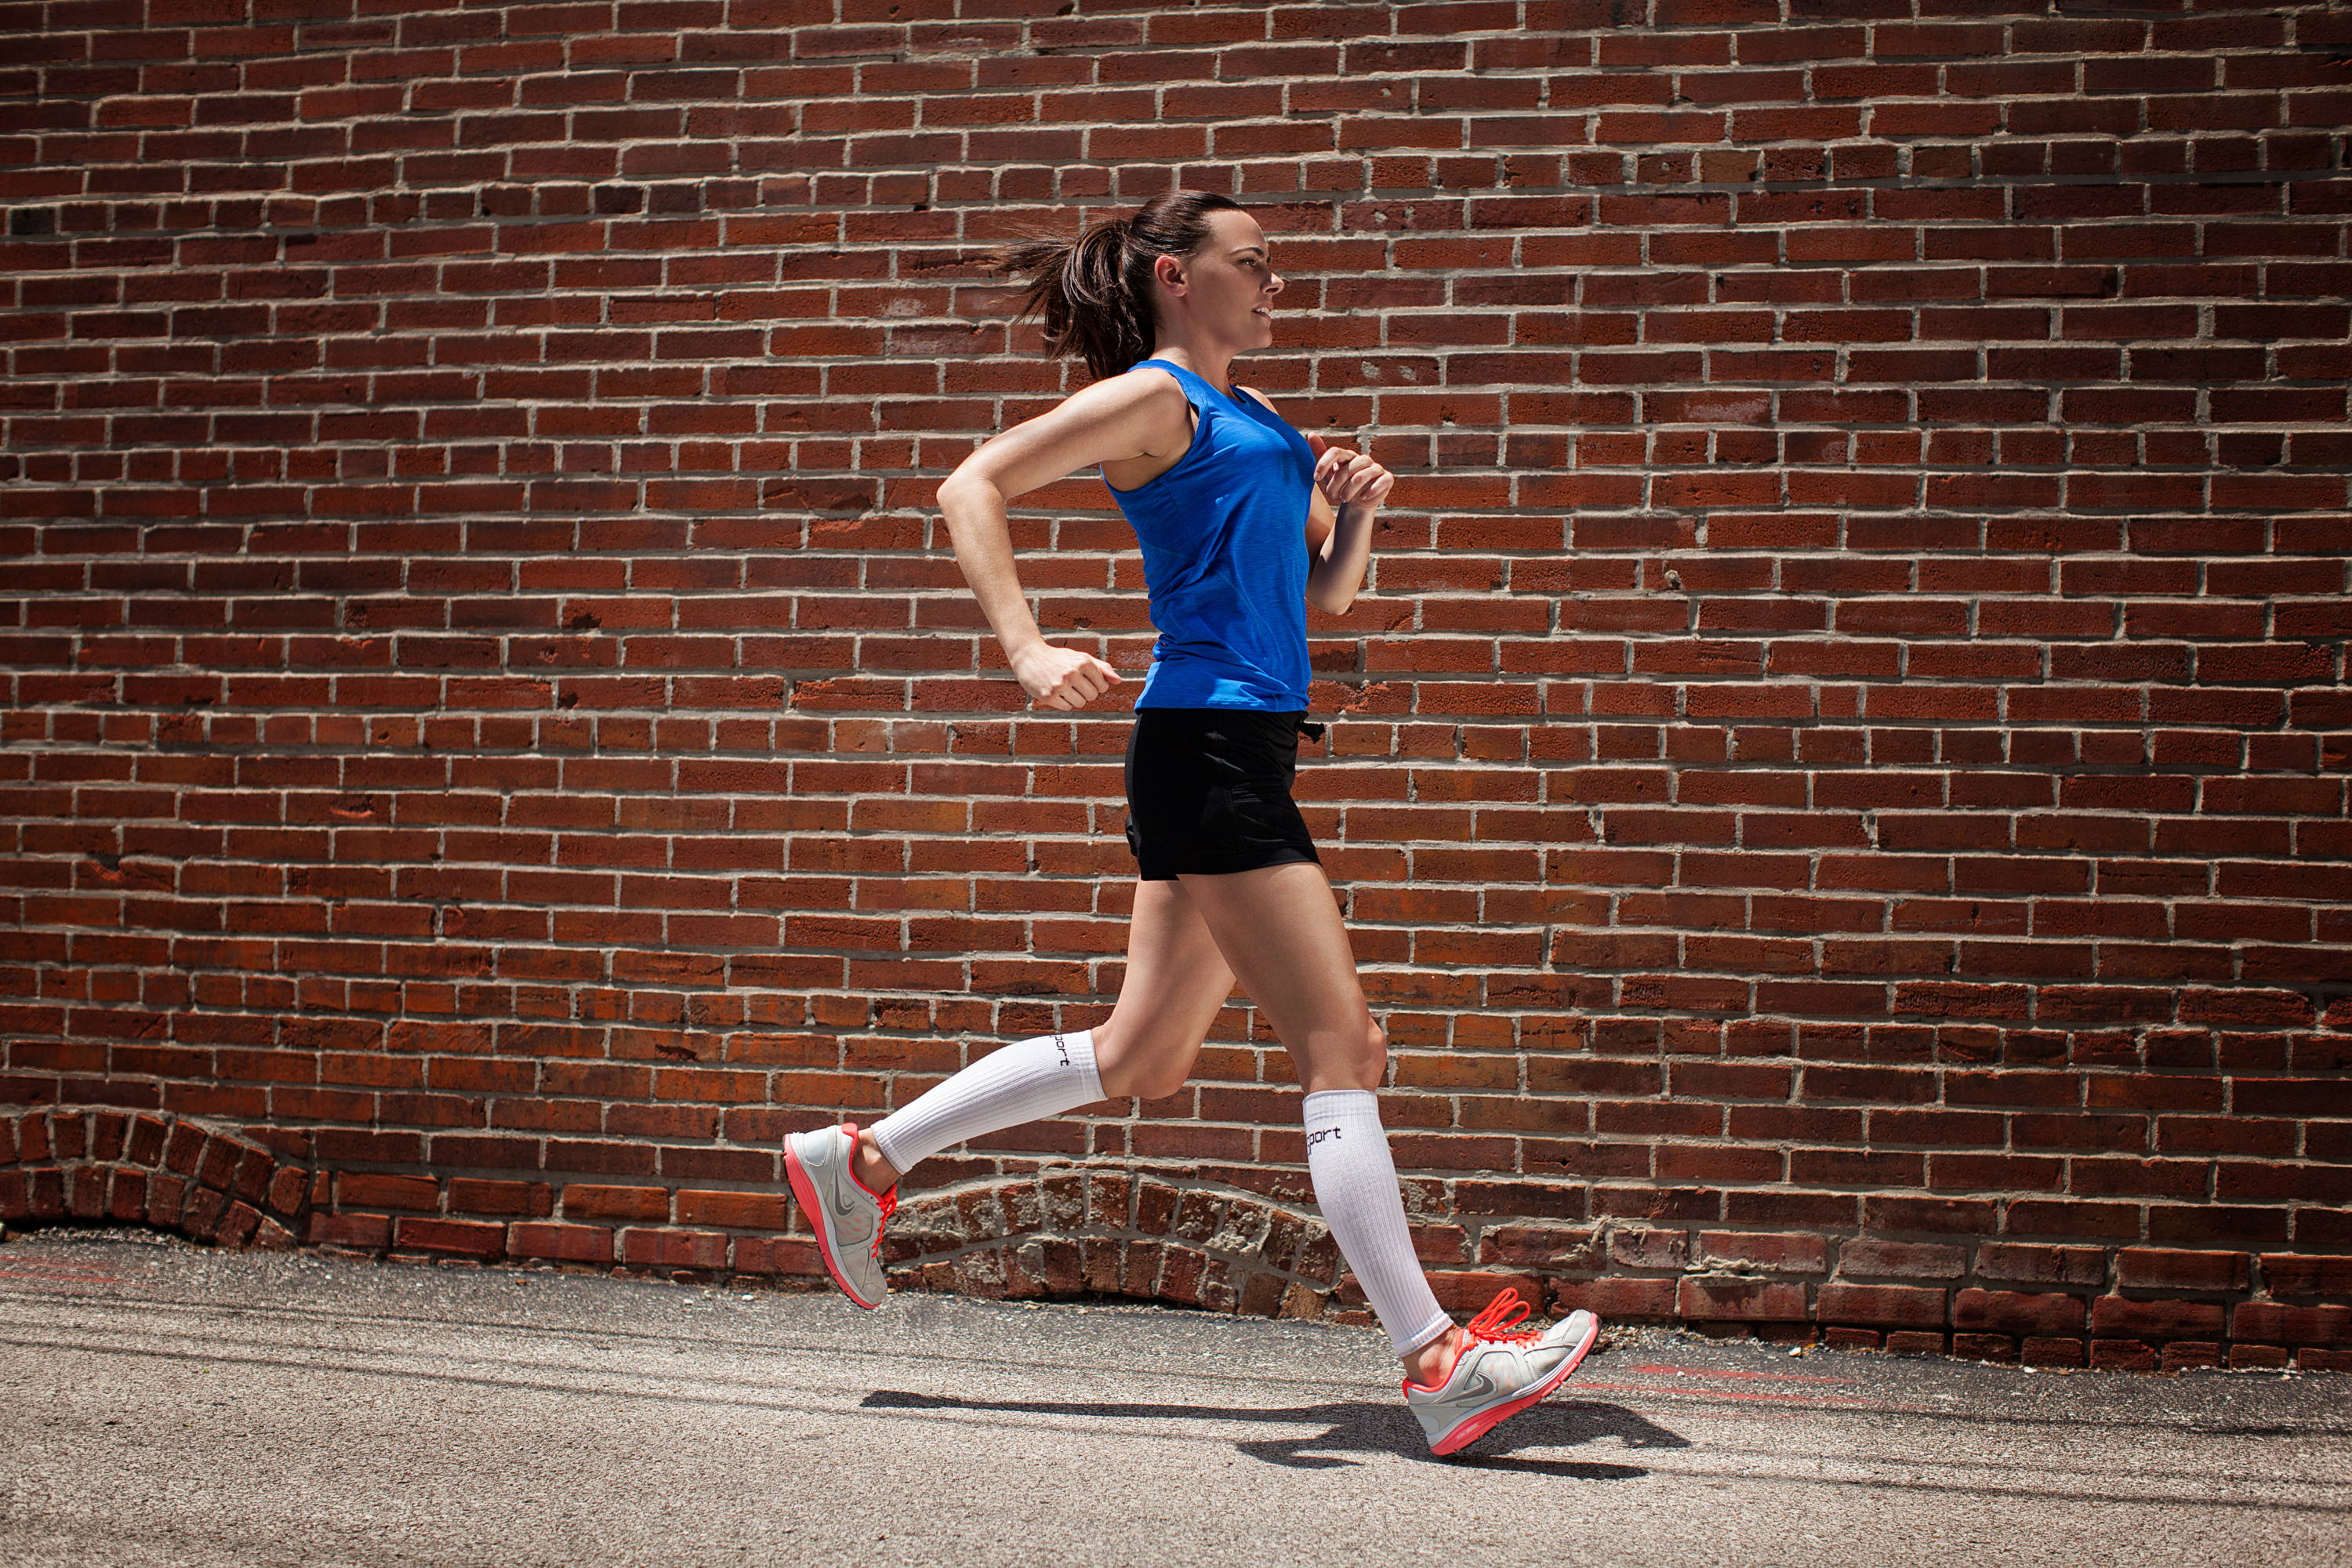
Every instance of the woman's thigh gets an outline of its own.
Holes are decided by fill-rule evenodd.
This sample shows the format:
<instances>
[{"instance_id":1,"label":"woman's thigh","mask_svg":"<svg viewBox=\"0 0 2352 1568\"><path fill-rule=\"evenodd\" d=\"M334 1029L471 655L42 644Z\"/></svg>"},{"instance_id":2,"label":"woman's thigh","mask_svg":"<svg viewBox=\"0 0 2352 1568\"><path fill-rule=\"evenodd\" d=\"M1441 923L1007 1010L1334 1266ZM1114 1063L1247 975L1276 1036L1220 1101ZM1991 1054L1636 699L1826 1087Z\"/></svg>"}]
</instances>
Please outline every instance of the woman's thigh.
<instances>
[{"instance_id":1,"label":"woman's thigh","mask_svg":"<svg viewBox=\"0 0 2352 1568\"><path fill-rule=\"evenodd\" d=\"M1350 944L1325 873L1318 864L1294 863L1223 875L1185 875L1180 879L1231 970L1289 1051L1307 1089L1376 1089L1385 1073L1385 1042L1365 1002Z\"/></svg>"},{"instance_id":2,"label":"woman's thigh","mask_svg":"<svg viewBox=\"0 0 2352 1568\"><path fill-rule=\"evenodd\" d=\"M1097 1067L1107 1095L1159 1098L1181 1089L1209 1028L1233 993L1235 979L1192 899L1178 881L1138 882L1129 926L1127 966L1111 1018L1095 1032Z\"/></svg>"}]
</instances>

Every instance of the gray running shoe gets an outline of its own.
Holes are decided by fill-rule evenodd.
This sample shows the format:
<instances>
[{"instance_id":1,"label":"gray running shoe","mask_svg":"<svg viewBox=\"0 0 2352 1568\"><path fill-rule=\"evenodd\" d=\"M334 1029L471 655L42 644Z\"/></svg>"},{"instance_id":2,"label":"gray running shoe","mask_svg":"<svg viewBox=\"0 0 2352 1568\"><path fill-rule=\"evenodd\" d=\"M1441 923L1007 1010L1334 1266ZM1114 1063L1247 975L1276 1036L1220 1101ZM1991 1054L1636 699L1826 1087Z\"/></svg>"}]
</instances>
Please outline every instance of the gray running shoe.
<instances>
[{"instance_id":1,"label":"gray running shoe","mask_svg":"<svg viewBox=\"0 0 2352 1568\"><path fill-rule=\"evenodd\" d=\"M1514 1329L1529 1312L1515 1288L1506 1288L1466 1327L1470 1337L1442 1384L1430 1388L1408 1381L1402 1385L1406 1402L1421 1422L1433 1452L1449 1455L1476 1440L1497 1424L1544 1397L1577 1369L1596 1340L1600 1325L1591 1312L1577 1310L1541 1334Z\"/></svg>"},{"instance_id":2,"label":"gray running shoe","mask_svg":"<svg viewBox=\"0 0 2352 1568\"><path fill-rule=\"evenodd\" d=\"M897 1207L896 1186L877 1195L863 1184L853 1173L858 1130L853 1122L791 1135L785 1141L786 1171L792 1190L817 1240L823 1259L834 1281L860 1307L877 1308L888 1290L878 1254L883 1226Z\"/></svg>"}]
</instances>

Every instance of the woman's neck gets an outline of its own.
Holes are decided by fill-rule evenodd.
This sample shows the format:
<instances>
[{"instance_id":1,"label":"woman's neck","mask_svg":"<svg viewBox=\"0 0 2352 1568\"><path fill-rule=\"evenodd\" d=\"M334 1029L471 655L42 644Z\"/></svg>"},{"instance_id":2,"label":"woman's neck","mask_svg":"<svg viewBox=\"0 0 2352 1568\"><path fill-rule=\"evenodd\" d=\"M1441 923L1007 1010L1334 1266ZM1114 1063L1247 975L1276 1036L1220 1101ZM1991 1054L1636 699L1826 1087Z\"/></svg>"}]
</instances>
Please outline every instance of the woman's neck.
<instances>
[{"instance_id":1,"label":"woman's neck","mask_svg":"<svg viewBox=\"0 0 2352 1568\"><path fill-rule=\"evenodd\" d=\"M1232 381L1233 354L1178 343L1155 348L1151 357L1177 363L1230 395L1234 395Z\"/></svg>"}]
</instances>

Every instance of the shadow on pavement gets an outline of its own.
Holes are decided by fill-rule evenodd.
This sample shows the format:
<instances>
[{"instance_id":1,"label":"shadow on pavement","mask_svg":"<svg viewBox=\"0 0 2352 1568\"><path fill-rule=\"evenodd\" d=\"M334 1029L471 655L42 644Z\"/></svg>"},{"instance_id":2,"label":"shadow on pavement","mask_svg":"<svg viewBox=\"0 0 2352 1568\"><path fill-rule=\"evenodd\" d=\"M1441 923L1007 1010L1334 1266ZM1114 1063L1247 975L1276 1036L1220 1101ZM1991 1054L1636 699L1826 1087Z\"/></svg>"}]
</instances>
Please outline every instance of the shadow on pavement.
<instances>
[{"instance_id":1,"label":"shadow on pavement","mask_svg":"<svg viewBox=\"0 0 2352 1568\"><path fill-rule=\"evenodd\" d=\"M1409 1458L1591 1480L1628 1479L1648 1475L1648 1469L1632 1465L1509 1458L1513 1449L1571 1447L1612 1436L1628 1448L1686 1448L1690 1441L1618 1405L1586 1401L1557 1401L1530 1407L1458 1454L1442 1458L1430 1454L1415 1423L1399 1405L1356 1402L1275 1408L1145 1404L978 1400L878 1389L860 1402L868 1409L940 1410L1146 1420L1192 1419L1327 1426L1317 1436L1236 1442L1238 1451L1266 1462L1295 1468L1323 1468L1360 1463L1342 1456L1349 1452L1388 1453Z\"/></svg>"}]
</instances>

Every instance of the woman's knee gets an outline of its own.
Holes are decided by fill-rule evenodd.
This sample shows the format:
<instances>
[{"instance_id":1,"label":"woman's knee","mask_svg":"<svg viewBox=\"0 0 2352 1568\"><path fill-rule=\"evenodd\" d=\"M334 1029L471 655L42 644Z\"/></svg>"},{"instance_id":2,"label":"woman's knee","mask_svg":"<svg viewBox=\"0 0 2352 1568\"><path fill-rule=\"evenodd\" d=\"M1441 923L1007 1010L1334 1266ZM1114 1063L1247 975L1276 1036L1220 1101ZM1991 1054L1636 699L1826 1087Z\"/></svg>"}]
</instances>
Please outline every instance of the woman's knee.
<instances>
[{"instance_id":1,"label":"woman's knee","mask_svg":"<svg viewBox=\"0 0 2352 1568\"><path fill-rule=\"evenodd\" d=\"M1376 1090L1384 1085L1388 1061L1386 1035L1378 1024L1367 1019L1360 1033L1350 1038L1344 1036L1328 1054L1318 1051L1318 1059L1310 1065L1305 1079L1310 1088Z\"/></svg>"},{"instance_id":2,"label":"woman's knee","mask_svg":"<svg viewBox=\"0 0 2352 1568\"><path fill-rule=\"evenodd\" d=\"M1107 1098L1161 1099L1179 1092L1189 1079L1202 1043L1197 1037L1185 1041L1155 1037L1152 1031L1097 1030L1097 1076Z\"/></svg>"},{"instance_id":3,"label":"woman's knee","mask_svg":"<svg viewBox=\"0 0 2352 1568\"><path fill-rule=\"evenodd\" d=\"M1107 1097L1131 1098L1148 1100L1162 1099L1180 1092L1190 1079L1198 1047L1176 1056L1160 1057L1142 1061L1119 1063L1101 1073L1101 1082Z\"/></svg>"}]
</instances>

